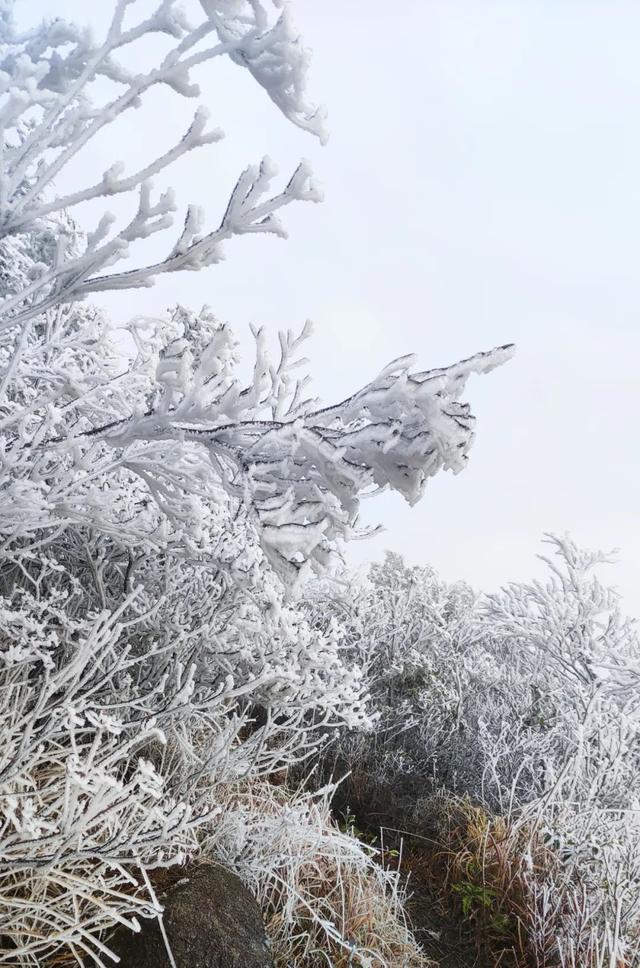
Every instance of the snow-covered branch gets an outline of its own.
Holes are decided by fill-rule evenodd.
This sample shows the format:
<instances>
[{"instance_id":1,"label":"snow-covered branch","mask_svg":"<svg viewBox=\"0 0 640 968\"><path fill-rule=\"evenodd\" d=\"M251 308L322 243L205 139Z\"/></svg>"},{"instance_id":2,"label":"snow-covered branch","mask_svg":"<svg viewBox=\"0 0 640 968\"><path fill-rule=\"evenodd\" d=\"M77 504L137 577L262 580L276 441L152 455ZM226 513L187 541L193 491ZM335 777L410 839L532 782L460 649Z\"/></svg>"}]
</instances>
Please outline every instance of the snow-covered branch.
<instances>
[{"instance_id":1,"label":"snow-covered branch","mask_svg":"<svg viewBox=\"0 0 640 968\"><path fill-rule=\"evenodd\" d=\"M306 165L300 165L281 193L268 197L275 168L268 159L241 174L219 228L204 232L201 208L189 206L182 231L162 260L125 272L106 272L130 254L130 244L171 228L176 207L171 190L153 198L151 180L184 154L222 139L222 131L208 128L208 110L199 106L184 138L138 170L126 175L123 163L115 160L98 179L72 192L51 196L55 181L90 142L130 109L138 107L149 90L159 85L169 86L178 96L193 98L201 93L191 74L198 66L227 55L250 71L289 120L324 138L322 113L307 104L304 94L308 57L285 9L273 20L268 4L252 4L202 3L204 19L192 27L176 0L161 0L152 14L130 25L128 15L136 6L136 0L118 0L105 40L97 44L89 33L56 19L21 37L14 29L10 6L3 9L0 38L0 123L3 133L2 170L0 174L0 238L32 231L43 219L62 218L69 209L84 202L138 192L138 210L128 225L117 229L110 211L105 211L91 232L81 237L62 224L54 260L34 268L29 284L0 303L1 326L18 325L58 304L81 298L92 292L151 285L157 274L185 269L199 269L219 261L222 241L249 232L285 233L274 213L293 200L317 200L320 196ZM126 67L116 56L155 33L169 38L170 48L153 68L140 74ZM213 34L218 43L203 46Z\"/></svg>"},{"instance_id":2,"label":"snow-covered branch","mask_svg":"<svg viewBox=\"0 0 640 968\"><path fill-rule=\"evenodd\" d=\"M467 404L459 400L469 374L489 372L512 354L507 346L443 369L415 373L410 356L394 362L369 384L341 403L327 408L304 396L307 378L300 375L298 350L310 327L299 336L281 333L279 363L272 362L263 330L256 330L256 357L252 382L245 387L236 375L236 345L229 327L218 323L207 309L196 315L179 307L169 320L135 320L131 327L140 349L130 372L118 371L118 358L109 359L106 338L99 321L64 313L46 348L34 339L21 348L20 374L34 374L22 384L32 387L32 401L22 409L9 408L0 425L13 441L0 474L0 535L4 536L3 553L28 552L28 536L79 524L116 535L134 534L158 548L175 532L202 552L206 549L206 504L228 501L252 517L270 561L288 584L295 584L310 567L322 571L338 541L348 539L357 526L361 496L389 486L413 503L421 497L428 479L442 469L462 470L474 437L474 419ZM112 479L130 480L127 496L108 487L113 499L105 499L105 490ZM100 370L90 368L100 346L103 354ZM49 373L44 372L43 348L49 361Z\"/></svg>"}]
</instances>

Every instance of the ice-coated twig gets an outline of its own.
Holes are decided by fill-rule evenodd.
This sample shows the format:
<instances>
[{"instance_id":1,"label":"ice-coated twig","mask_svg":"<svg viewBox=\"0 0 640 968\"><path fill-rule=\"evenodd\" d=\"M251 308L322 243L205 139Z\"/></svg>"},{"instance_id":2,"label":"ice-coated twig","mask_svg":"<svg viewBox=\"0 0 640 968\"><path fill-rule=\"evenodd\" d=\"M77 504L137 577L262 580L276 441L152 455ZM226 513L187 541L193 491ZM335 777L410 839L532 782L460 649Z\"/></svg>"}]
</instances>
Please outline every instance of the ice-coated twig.
<instances>
[{"instance_id":1,"label":"ice-coated twig","mask_svg":"<svg viewBox=\"0 0 640 968\"><path fill-rule=\"evenodd\" d=\"M0 325L21 325L54 305L79 299L92 292L150 285L159 273L207 267L221 259L220 243L233 236L253 232L285 233L274 213L291 201L320 198L306 165L299 167L283 191L265 200L275 168L267 161L246 170L239 180L224 218L215 231L193 230L195 206L187 211L184 231L162 260L125 272L105 273L128 256L131 243L172 227L175 205L170 191L152 202L150 181L186 153L221 140L221 129L207 129L208 111L200 106L182 140L129 175L119 161L112 162L99 179L69 193L51 197L55 181L92 140L132 108L137 108L148 91L162 84L186 99L200 95L192 74L197 67L225 55L247 68L290 120L322 137L321 113L309 108L304 96L308 59L286 9L272 22L268 4L248 3L249 16L240 15L225 4L203 4L204 19L192 27L176 0L162 0L150 15L127 27L126 17L136 6L136 0L118 2L105 39L97 45L88 33L57 19L22 37L13 30L10 6L4 11L0 63L0 93L4 83L4 102L0 104L0 126L3 136L0 182L0 238L27 232L44 219L61 218L69 209L90 201L138 192L141 203L131 224L119 230L107 210L84 240L78 235L62 243L56 265L33 275L28 286L0 302ZM171 46L152 69L138 74L120 64L115 55L155 33L166 36ZM95 95L96 78L109 83L116 95ZM202 46L212 34L219 39L213 46Z\"/></svg>"}]
</instances>

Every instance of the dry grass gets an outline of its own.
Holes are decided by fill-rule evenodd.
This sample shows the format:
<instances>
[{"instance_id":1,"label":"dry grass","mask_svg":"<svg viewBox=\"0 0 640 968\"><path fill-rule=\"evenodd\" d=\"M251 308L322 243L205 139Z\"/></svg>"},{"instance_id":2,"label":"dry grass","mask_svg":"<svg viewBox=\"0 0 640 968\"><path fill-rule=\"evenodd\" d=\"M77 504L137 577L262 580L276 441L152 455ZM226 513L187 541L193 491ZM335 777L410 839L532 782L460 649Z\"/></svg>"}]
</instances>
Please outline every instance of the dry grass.
<instances>
[{"instance_id":1,"label":"dry grass","mask_svg":"<svg viewBox=\"0 0 640 968\"><path fill-rule=\"evenodd\" d=\"M475 946L480 963L501 968L635 968L634 956L620 957L615 930L599 934L593 930L593 916L586 888L573 873L570 879L557 852L546 845L538 827L531 821L495 816L466 798L441 795L432 799L432 809L438 820L438 832L431 847L414 852L407 860L417 877L429 881L444 917L456 914L462 931Z\"/></svg>"},{"instance_id":2,"label":"dry grass","mask_svg":"<svg viewBox=\"0 0 640 968\"><path fill-rule=\"evenodd\" d=\"M375 876L363 876L350 870L336 870L334 865L327 864L303 874L304 899L295 915L296 932L292 934L291 923L277 907L267 919L267 929L273 943L276 967L281 968L327 968L353 968L360 965L372 968L427 968L431 964L414 941L404 919ZM318 915L329 914L331 906L338 899L340 913L340 931L349 946L336 937L331 937L318 921ZM335 883L336 873L340 879L340 884Z\"/></svg>"},{"instance_id":3,"label":"dry grass","mask_svg":"<svg viewBox=\"0 0 640 968\"><path fill-rule=\"evenodd\" d=\"M277 968L427 968L431 965L414 938L406 919L403 880L396 857L394 870L381 866L379 852L338 827L331 815L329 792L316 795L288 790L286 786L254 783L237 789L227 808L233 816L243 815L244 836L241 854L234 864L227 859L254 891L263 910ZM221 850L223 821L221 817L211 847L202 846L211 853Z\"/></svg>"},{"instance_id":4,"label":"dry grass","mask_svg":"<svg viewBox=\"0 0 640 968\"><path fill-rule=\"evenodd\" d=\"M473 805L468 799L438 798L439 844L430 857L432 881L444 909L458 913L467 932L473 939L480 956L490 964L531 968L538 965L531 956L528 922L531 902L530 876L535 867L543 868L548 859L546 850L539 843L525 855L525 831L517 831L503 818L490 816L482 807Z\"/></svg>"}]
</instances>

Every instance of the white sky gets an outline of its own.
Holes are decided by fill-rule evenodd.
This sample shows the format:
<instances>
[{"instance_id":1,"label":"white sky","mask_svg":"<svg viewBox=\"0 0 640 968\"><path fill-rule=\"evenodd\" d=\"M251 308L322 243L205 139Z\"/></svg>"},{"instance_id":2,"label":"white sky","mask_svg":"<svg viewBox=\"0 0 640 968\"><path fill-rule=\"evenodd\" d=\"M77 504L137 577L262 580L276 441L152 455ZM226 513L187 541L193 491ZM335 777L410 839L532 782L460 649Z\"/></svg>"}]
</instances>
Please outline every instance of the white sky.
<instances>
[{"instance_id":1,"label":"white sky","mask_svg":"<svg viewBox=\"0 0 640 968\"><path fill-rule=\"evenodd\" d=\"M394 494L366 506L367 520L385 523L385 535L353 546L354 561L375 557L389 546L415 563L431 562L446 578L463 578L484 589L540 573L535 558L543 531L568 531L584 546L622 549L612 579L624 594L628 610L640 614L639 422L640 222L640 2L628 0L296 0L297 21L314 55L311 90L329 109L332 137L326 149L287 123L244 71L218 62L197 76L214 124L224 128L227 140L180 161L168 178L182 203L201 202L216 225L238 172L268 152L288 175L301 155L310 158L327 191L323 206L302 205L284 212L290 241L248 237L229 244L226 263L203 272L161 279L154 289L108 298L109 311L120 322L139 312L158 312L178 301L196 308L206 302L241 335L251 322L297 328L311 316L317 333L309 347L316 389L326 401L349 393L397 355L415 350L421 367L439 366L503 342L516 341L519 353L507 367L469 383L466 396L479 420L469 467L459 476L441 475L430 484L423 503L411 510ZM185 131L195 105L163 90L86 155L82 167L99 173L120 156L131 170ZM53 14L103 25L112 0L17 0L17 12L25 24Z\"/></svg>"}]
</instances>

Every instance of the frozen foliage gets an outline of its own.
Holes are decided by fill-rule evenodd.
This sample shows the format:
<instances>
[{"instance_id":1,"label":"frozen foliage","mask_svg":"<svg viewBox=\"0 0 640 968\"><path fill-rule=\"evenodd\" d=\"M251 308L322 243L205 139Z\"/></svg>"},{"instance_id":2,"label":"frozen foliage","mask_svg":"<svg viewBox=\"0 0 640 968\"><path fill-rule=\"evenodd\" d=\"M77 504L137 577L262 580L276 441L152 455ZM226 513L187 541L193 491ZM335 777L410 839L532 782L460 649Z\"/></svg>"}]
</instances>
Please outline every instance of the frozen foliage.
<instances>
[{"instance_id":1,"label":"frozen foliage","mask_svg":"<svg viewBox=\"0 0 640 968\"><path fill-rule=\"evenodd\" d=\"M555 557L545 558L550 574L548 580L510 585L497 594L478 598L464 585L447 586L428 568L407 568L398 556L390 555L382 565L372 567L366 582L355 582L349 619L343 603L340 608L354 654L362 656L377 721L374 735L348 734L341 740L342 751L363 782L382 782L418 797L443 786L456 794L466 794L509 818L513 850L519 850L532 900L528 912L537 965L589 966L632 965L639 954L640 904L639 798L640 644L634 623L622 616L616 594L602 585L594 570L606 556L582 552L568 539L549 538ZM535 843L552 852L546 870L533 862ZM327 604L317 595L308 606L313 620L320 623Z\"/></svg>"},{"instance_id":2,"label":"frozen foliage","mask_svg":"<svg viewBox=\"0 0 640 968\"><path fill-rule=\"evenodd\" d=\"M179 305L167 316L130 321L131 353L126 357L104 315L84 299L90 293L150 284L159 273L206 268L220 259L222 241L249 232L285 234L276 213L291 201L320 199L305 163L274 193L275 168L268 159L241 174L217 229L206 231L199 207L191 207L162 260L123 271L120 264L140 240L171 228L174 204L170 191L155 198L149 180L186 152L218 140L201 107L183 140L133 174L116 162L69 194L56 195L56 184L89 143L157 86L183 97L198 96L193 70L224 55L248 71L290 121L324 138L323 115L307 103L304 84L308 58L286 9L253 0L201 0L198 23L189 24L175 0L159 0L145 16L135 0L118 0L104 40L57 19L19 36L8 1L0 0L0 113L4 140L0 184L0 494L0 961L34 967L61 958L108 963L108 926L158 914L152 871L206 848L228 858L261 893L273 915L312 903L293 859L280 868L277 824L251 816L252 865L229 851L223 832L244 822L227 797L233 785L261 782L313 755L329 729L368 725L361 667L350 660L340 615L318 626L295 601L306 575L325 572L339 546L357 531L360 498L389 486L414 503L437 471L462 469L474 436L474 418L461 398L469 374L488 372L512 353L507 346L446 368L420 372L411 356L395 361L355 394L331 407L309 398L299 350L310 329L281 333L275 357L262 330L256 328L254 373L245 384L237 376L238 349L231 330L205 307L197 313ZM350 869L358 906L373 882L383 922L397 913L397 891L356 844L322 829L327 809L296 801L291 808L307 882L317 862L337 881ZM75 206L137 192L139 209L128 224L118 225L106 209L87 233L74 222ZM156 34L167 49L148 70L130 71L138 44ZM341 952L348 942L327 908L310 919ZM349 956L376 965L361 937ZM286 917L277 930L284 946L289 929Z\"/></svg>"}]
</instances>

